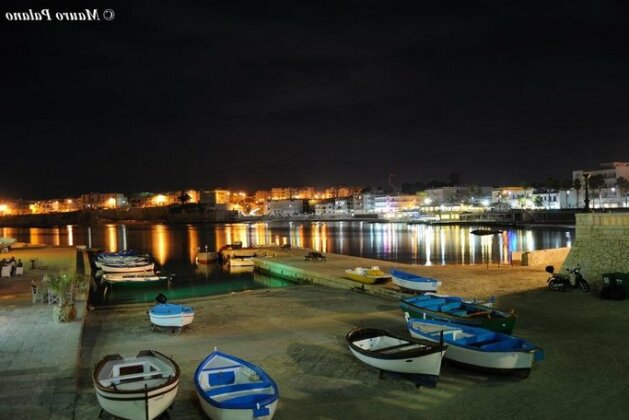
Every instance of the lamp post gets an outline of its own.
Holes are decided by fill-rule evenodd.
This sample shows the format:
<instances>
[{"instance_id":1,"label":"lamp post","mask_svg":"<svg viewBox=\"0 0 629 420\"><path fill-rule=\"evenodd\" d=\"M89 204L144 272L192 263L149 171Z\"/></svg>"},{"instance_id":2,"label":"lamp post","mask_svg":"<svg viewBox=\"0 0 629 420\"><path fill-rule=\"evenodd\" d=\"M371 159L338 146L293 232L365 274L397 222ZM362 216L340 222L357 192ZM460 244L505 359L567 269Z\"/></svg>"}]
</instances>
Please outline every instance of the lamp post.
<instances>
[{"instance_id":1,"label":"lamp post","mask_svg":"<svg viewBox=\"0 0 629 420\"><path fill-rule=\"evenodd\" d=\"M584 208L586 211L590 211L589 202L590 202L589 195L589 179L591 175L589 172L584 172L583 175L585 187L585 191Z\"/></svg>"}]
</instances>

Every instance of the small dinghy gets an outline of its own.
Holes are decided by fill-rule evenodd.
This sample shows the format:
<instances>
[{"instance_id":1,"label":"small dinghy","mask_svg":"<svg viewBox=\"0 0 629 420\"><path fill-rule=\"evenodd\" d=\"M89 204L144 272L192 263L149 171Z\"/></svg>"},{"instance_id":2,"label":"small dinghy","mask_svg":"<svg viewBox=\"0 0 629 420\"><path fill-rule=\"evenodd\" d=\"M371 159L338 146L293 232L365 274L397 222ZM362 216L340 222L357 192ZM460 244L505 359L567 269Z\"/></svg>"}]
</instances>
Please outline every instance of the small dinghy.
<instances>
[{"instance_id":1,"label":"small dinghy","mask_svg":"<svg viewBox=\"0 0 629 420\"><path fill-rule=\"evenodd\" d=\"M156 418L172 405L178 390L180 371L178 365L170 358L154 350L145 350L140 352L134 357L123 357L118 354L105 356L95 367L92 377L98 401L103 410L114 416L131 420L150 420Z\"/></svg>"},{"instance_id":2,"label":"small dinghy","mask_svg":"<svg viewBox=\"0 0 629 420\"><path fill-rule=\"evenodd\" d=\"M151 308L149 311L150 321L154 326L163 327L173 327L182 328L191 324L194 318L194 310L190 307L185 305L168 303L159 303Z\"/></svg>"},{"instance_id":3,"label":"small dinghy","mask_svg":"<svg viewBox=\"0 0 629 420\"><path fill-rule=\"evenodd\" d=\"M391 272L393 283L404 289L420 292L435 292L441 284L439 280L432 278L420 276L415 274L409 273L393 269Z\"/></svg>"},{"instance_id":4,"label":"small dinghy","mask_svg":"<svg viewBox=\"0 0 629 420\"><path fill-rule=\"evenodd\" d=\"M115 273L126 273L133 272L152 271L155 267L154 263L146 260L135 260L131 261L126 261L119 263L101 263L100 270L101 268L104 272Z\"/></svg>"},{"instance_id":5,"label":"small dinghy","mask_svg":"<svg viewBox=\"0 0 629 420\"><path fill-rule=\"evenodd\" d=\"M279 398L279 392L276 384L270 376L260 368L246 361L225 353L220 352L215 349L196 369L194 380L198 398L205 413L214 420L264 419L269 420L273 417Z\"/></svg>"},{"instance_id":6,"label":"small dinghy","mask_svg":"<svg viewBox=\"0 0 629 420\"><path fill-rule=\"evenodd\" d=\"M447 360L472 368L488 371L492 373L509 374L522 378L528 377L534 364L543 360L544 356L543 350L524 339L486 329L454 324L437 320L411 319L406 312L407 324L410 333L413 337L436 341L442 340L449 345L445 355Z\"/></svg>"},{"instance_id":7,"label":"small dinghy","mask_svg":"<svg viewBox=\"0 0 629 420\"><path fill-rule=\"evenodd\" d=\"M393 335L385 330L370 328L353 328L346 337L349 347L355 357L367 364L380 370L382 376L382 372L392 372L402 374L412 380L418 385L435 386L439 377L442 359L447 347L424 339L404 338Z\"/></svg>"},{"instance_id":8,"label":"small dinghy","mask_svg":"<svg viewBox=\"0 0 629 420\"><path fill-rule=\"evenodd\" d=\"M382 282L386 282L391 279L391 275L383 272L378 266L373 266L370 268L357 267L353 269L347 269L345 272L347 277L352 280L363 283L368 284L372 284Z\"/></svg>"}]
</instances>

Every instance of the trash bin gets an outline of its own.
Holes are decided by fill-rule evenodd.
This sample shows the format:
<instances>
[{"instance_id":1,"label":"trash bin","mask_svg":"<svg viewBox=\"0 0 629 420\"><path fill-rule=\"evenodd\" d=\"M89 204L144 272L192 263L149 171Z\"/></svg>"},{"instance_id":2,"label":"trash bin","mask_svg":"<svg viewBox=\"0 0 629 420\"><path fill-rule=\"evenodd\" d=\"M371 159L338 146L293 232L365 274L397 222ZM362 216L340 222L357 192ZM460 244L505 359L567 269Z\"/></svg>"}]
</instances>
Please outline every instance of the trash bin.
<instances>
[{"instance_id":1,"label":"trash bin","mask_svg":"<svg viewBox=\"0 0 629 420\"><path fill-rule=\"evenodd\" d=\"M602 275L604 284L601 290L600 297L604 299L608 299L621 300L626 298L627 293L627 289L629 286L629 273L614 272L610 273L605 273Z\"/></svg>"}]
</instances>

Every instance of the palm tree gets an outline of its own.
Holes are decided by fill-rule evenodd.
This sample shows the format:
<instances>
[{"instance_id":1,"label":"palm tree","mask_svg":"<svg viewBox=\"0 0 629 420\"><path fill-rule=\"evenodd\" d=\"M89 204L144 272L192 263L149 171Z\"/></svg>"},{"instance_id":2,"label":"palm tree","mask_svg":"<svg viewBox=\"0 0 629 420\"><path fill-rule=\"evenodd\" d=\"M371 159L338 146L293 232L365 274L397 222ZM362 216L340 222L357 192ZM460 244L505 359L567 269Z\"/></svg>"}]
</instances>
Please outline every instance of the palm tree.
<instances>
[{"instance_id":1,"label":"palm tree","mask_svg":"<svg viewBox=\"0 0 629 420\"><path fill-rule=\"evenodd\" d=\"M188 202L191 200L191 196L190 195L186 193L183 193L176 198L183 204L187 203Z\"/></svg>"},{"instance_id":2,"label":"palm tree","mask_svg":"<svg viewBox=\"0 0 629 420\"><path fill-rule=\"evenodd\" d=\"M602 208L602 188L606 185L605 180L605 176L602 174L598 174L590 177L589 182L589 187L593 190L598 190L599 202L599 208Z\"/></svg>"},{"instance_id":3,"label":"palm tree","mask_svg":"<svg viewBox=\"0 0 629 420\"><path fill-rule=\"evenodd\" d=\"M627 195L629 192L629 180L623 177L618 177L616 181L617 182L617 186L620 192L624 195L625 201L625 207L627 207L628 206L627 201Z\"/></svg>"},{"instance_id":4,"label":"palm tree","mask_svg":"<svg viewBox=\"0 0 629 420\"><path fill-rule=\"evenodd\" d=\"M575 178L577 179L574 179L572 185L576 192L576 206L578 209L579 203L579 193L582 186L581 180L579 178Z\"/></svg>"}]
</instances>

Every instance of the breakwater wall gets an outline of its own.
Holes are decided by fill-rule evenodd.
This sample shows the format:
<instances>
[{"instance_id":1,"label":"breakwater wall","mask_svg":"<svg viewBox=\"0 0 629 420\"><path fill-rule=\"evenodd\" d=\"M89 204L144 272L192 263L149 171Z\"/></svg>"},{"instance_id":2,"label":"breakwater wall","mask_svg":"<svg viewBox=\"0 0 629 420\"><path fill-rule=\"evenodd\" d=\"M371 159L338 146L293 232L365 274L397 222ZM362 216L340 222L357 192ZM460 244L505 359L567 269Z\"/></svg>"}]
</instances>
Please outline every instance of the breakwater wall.
<instances>
[{"instance_id":1,"label":"breakwater wall","mask_svg":"<svg viewBox=\"0 0 629 420\"><path fill-rule=\"evenodd\" d=\"M592 282L601 281L603 273L614 272L629 272L629 212L622 213L591 213L577 214L576 223L576 239L562 267L574 267L578 265L582 267L582 273L586 279Z\"/></svg>"},{"instance_id":2,"label":"breakwater wall","mask_svg":"<svg viewBox=\"0 0 629 420\"><path fill-rule=\"evenodd\" d=\"M84 225L104 223L110 223L135 221L140 222L159 222L178 223L231 222L237 220L237 214L232 211L222 210L204 209L194 205L185 205L183 206L176 206L145 208L107 209L84 210L72 212L41 214L13 215L0 217L0 226L9 227L41 227L83 224Z\"/></svg>"}]
</instances>

